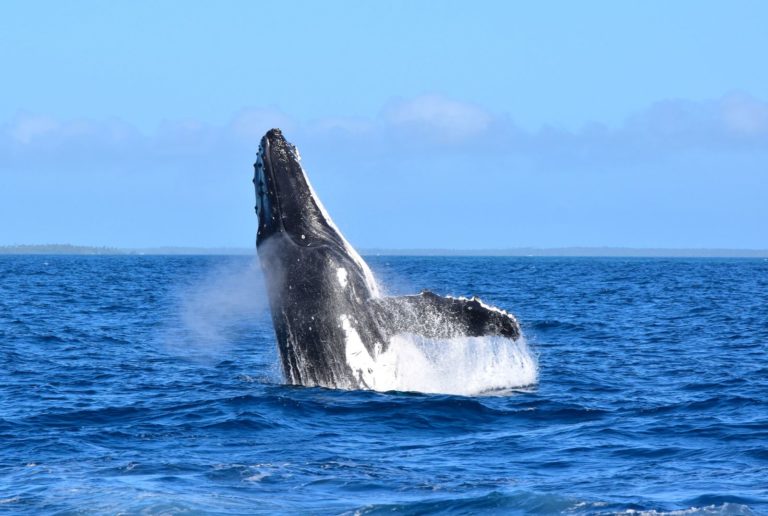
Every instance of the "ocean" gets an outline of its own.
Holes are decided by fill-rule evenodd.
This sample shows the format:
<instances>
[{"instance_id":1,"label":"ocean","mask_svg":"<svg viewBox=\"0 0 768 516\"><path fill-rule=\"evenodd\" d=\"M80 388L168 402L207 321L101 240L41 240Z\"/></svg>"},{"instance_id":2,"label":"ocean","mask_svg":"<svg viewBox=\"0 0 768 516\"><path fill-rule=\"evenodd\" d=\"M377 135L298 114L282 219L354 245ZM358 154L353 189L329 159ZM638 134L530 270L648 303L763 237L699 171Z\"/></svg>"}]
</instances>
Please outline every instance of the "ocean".
<instances>
[{"instance_id":1,"label":"ocean","mask_svg":"<svg viewBox=\"0 0 768 516\"><path fill-rule=\"evenodd\" d=\"M444 257L366 257L379 280L391 293L414 293L426 288L441 294L475 295L518 316L524 335L524 344L508 362L492 362L499 349L472 340L458 353L454 342L439 365L423 375L421 362L410 362L413 391L344 391L283 385L268 308L258 265L251 257L199 256L0 256L0 512L15 514L659 514L768 514L768 259Z\"/></svg>"}]
</instances>

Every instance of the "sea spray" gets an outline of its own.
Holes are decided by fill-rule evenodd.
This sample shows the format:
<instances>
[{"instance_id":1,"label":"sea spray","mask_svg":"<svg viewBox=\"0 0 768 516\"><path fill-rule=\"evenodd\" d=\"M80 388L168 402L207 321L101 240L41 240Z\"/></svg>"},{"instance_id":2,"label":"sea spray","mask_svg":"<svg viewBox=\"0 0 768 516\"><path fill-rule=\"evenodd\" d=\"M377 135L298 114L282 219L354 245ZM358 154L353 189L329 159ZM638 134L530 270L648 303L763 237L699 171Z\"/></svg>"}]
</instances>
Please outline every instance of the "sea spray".
<instances>
[{"instance_id":1,"label":"sea spray","mask_svg":"<svg viewBox=\"0 0 768 516\"><path fill-rule=\"evenodd\" d=\"M377 391L400 391L474 396L492 394L536 384L538 380L538 362L523 335L515 340L498 336L463 337L459 328L453 328L451 332L457 335L449 338L431 338L411 333L400 333L391 337L383 351L377 346L367 375L368 387ZM425 326L451 326L439 311L426 315ZM403 285L403 279L390 278L385 286L378 282L377 292L392 292L392 281ZM496 307L488 307L491 309L506 313Z\"/></svg>"},{"instance_id":2,"label":"sea spray","mask_svg":"<svg viewBox=\"0 0 768 516\"><path fill-rule=\"evenodd\" d=\"M178 288L175 294L177 299L173 322L173 326L164 332L163 339L166 347L171 351L191 359L207 361L229 348L234 340L243 332L252 331L255 319L267 317L268 302L258 260L254 259L236 259L217 266L189 284Z\"/></svg>"},{"instance_id":3,"label":"sea spray","mask_svg":"<svg viewBox=\"0 0 768 516\"><path fill-rule=\"evenodd\" d=\"M456 337L444 339L428 338L415 334L402 333L392 336L386 346L377 346L376 352L367 363L366 385L372 390L455 394L473 396L536 384L538 376L537 361L524 338L513 340L500 337ZM176 301L171 325L163 331L162 340L167 350L184 358L202 362L213 362L228 352L236 340L249 339L248 332L265 331L265 324L255 324L267 318L268 298L258 259L235 259L213 268L187 285L178 287L175 293ZM251 350L259 354L265 350Z\"/></svg>"},{"instance_id":4,"label":"sea spray","mask_svg":"<svg viewBox=\"0 0 768 516\"><path fill-rule=\"evenodd\" d=\"M387 349L376 357L371 388L380 391L390 390L464 395L473 396L528 386L537 383L538 367L536 359L523 336L515 341L500 337L457 337L449 339L431 339L411 334L399 334L392 338Z\"/></svg>"}]
</instances>

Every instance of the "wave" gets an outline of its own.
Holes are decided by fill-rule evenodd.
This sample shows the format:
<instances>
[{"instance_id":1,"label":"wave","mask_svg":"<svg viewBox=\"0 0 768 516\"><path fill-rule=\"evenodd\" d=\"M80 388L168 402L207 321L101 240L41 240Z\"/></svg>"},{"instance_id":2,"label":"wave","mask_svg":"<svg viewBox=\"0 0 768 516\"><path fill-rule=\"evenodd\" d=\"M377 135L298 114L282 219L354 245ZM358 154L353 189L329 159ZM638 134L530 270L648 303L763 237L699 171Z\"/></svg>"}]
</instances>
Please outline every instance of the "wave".
<instances>
[{"instance_id":1,"label":"wave","mask_svg":"<svg viewBox=\"0 0 768 516\"><path fill-rule=\"evenodd\" d=\"M346 515L415 514L435 513L440 514L552 514L563 513L575 515L585 515L670 516L751 516L755 514L749 506L742 503L730 502L668 510L622 507L618 504L595 501L584 501L552 494L521 492L506 494L494 492L488 494L474 497L427 500L421 500L408 503L372 504L349 512L341 513Z\"/></svg>"}]
</instances>

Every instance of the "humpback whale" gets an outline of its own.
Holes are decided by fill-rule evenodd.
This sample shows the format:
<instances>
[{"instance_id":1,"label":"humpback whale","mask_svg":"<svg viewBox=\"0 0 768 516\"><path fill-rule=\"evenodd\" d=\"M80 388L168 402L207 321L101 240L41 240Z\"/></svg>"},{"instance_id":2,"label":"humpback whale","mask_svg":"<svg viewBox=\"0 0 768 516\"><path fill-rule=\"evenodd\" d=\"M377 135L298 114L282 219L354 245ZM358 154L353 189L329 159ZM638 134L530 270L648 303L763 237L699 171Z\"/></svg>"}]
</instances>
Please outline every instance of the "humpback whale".
<instances>
[{"instance_id":1,"label":"humpback whale","mask_svg":"<svg viewBox=\"0 0 768 516\"><path fill-rule=\"evenodd\" d=\"M271 129L261 140L254 169L254 180L258 225L256 246L265 280L282 369L286 382L298 385L348 389L373 389L375 360L386 351L393 336L407 334L440 339L464 336L499 336L515 340L520 336L520 327L515 317L503 310L485 304L476 298L443 297L426 290L418 294L395 297L383 295L369 267L336 227L307 179L297 148L286 140L279 129Z\"/></svg>"}]
</instances>

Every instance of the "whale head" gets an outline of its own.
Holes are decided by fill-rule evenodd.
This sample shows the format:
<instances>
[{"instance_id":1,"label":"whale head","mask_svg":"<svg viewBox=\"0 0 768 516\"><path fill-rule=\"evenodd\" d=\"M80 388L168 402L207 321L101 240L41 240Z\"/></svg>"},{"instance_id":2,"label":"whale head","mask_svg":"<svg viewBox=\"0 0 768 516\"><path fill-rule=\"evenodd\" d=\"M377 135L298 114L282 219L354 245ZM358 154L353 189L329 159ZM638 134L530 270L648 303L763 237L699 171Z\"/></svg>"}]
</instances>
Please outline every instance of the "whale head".
<instances>
[{"instance_id":1,"label":"whale head","mask_svg":"<svg viewBox=\"0 0 768 516\"><path fill-rule=\"evenodd\" d=\"M271 129L262 137L254 170L254 182L256 197L256 210L259 220L259 226L257 234L257 245L278 234L299 246L308 247L326 244L329 240L338 241L340 236L312 188L300 163L301 159L297 148L287 141L279 129Z\"/></svg>"}]
</instances>

